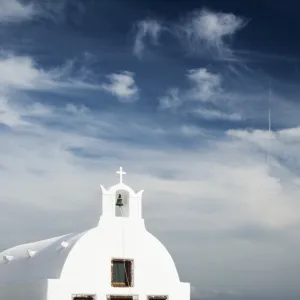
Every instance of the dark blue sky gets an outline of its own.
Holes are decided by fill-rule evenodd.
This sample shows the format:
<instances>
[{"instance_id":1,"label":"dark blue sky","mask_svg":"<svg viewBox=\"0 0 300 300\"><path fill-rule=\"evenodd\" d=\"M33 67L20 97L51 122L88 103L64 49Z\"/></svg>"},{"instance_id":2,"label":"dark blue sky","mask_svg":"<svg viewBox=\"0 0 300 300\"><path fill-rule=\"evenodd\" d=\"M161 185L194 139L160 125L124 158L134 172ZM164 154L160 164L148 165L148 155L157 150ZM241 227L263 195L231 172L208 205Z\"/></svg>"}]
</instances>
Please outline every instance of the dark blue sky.
<instances>
[{"instance_id":1,"label":"dark blue sky","mask_svg":"<svg viewBox=\"0 0 300 300\"><path fill-rule=\"evenodd\" d=\"M149 1L54 1L51 7L42 1L37 1L35 6L39 6L48 13L22 24L8 24L1 27L1 41L3 49L23 55L31 55L41 67L48 69L64 64L67 60L74 61L74 73L79 72L82 65L87 63L93 74L91 80L100 81L107 74L127 70L136 74L136 82L141 88L141 100L134 107L122 105L113 101L95 101L94 97L106 98L108 96L92 94L84 99L72 99L71 101L84 104L96 109L131 111L136 111L157 113L158 100L166 90L174 86L187 87L185 77L188 69L205 68L222 76L223 86L235 94L246 92L249 99L245 99L246 105L253 105L252 97L257 98L257 93L267 93L269 80L274 93L281 97L287 96L287 101L296 101L297 85L299 74L299 43L297 38L299 29L298 22L298 10L294 1L286 1L282 4L271 1L211 1L175 1L170 2ZM215 54L214 50L203 53L203 48L191 52L185 47L186 41L180 40L174 31L174 27L178 26L190 17L192 13L205 8L218 12L231 13L244 19L246 24L243 28L229 35L224 35L224 40L236 58L234 62ZM146 46L142 60L132 54L137 28L137 22L146 19L158 20L166 28L161 32L157 48L145 41ZM262 127L265 120L261 120L262 115L253 115L236 107L240 113L247 115L248 124L242 121L241 126ZM278 128L289 126L295 116L287 123L283 120L287 115L282 115L278 121ZM197 124L208 121L190 116L190 122ZM187 117L180 113L176 117L176 122ZM227 128L237 124L221 124ZM259 107L264 103L254 103ZM173 117L167 114L163 118Z\"/></svg>"}]
</instances>

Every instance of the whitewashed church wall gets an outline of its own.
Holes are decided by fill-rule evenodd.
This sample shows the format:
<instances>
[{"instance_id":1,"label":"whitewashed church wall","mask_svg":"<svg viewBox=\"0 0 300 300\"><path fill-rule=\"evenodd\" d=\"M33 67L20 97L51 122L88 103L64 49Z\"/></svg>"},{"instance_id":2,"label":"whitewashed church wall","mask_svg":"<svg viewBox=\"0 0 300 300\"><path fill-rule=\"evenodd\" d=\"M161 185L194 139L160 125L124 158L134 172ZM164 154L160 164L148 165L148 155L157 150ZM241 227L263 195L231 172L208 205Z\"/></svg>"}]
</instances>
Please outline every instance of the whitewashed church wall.
<instances>
[{"instance_id":1,"label":"whitewashed church wall","mask_svg":"<svg viewBox=\"0 0 300 300\"><path fill-rule=\"evenodd\" d=\"M96 295L96 299L102 300L106 300L109 295L133 296L139 300L147 300L147 296L156 296L154 295L168 296L169 300L190 300L190 283L180 283L176 285L168 286L155 287L145 283L144 286L135 287L130 289L126 288L116 288L110 287L109 289L103 288L101 282L96 283L96 282L91 283L88 280L79 282L69 282L58 280L49 280L48 296L47 300L72 300L72 296L77 295Z\"/></svg>"}]
</instances>

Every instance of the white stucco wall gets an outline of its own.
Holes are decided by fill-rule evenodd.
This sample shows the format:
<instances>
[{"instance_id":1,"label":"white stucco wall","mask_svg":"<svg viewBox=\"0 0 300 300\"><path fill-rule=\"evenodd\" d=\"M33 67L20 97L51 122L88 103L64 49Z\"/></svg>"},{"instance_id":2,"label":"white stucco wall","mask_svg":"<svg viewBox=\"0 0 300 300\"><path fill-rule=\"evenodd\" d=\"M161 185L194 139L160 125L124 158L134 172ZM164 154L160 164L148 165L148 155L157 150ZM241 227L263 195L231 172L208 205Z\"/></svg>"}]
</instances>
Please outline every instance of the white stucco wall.
<instances>
[{"instance_id":1,"label":"white stucco wall","mask_svg":"<svg viewBox=\"0 0 300 300\"><path fill-rule=\"evenodd\" d=\"M160 290L156 288L156 292L153 292L153 290L142 290L147 286L146 282L143 287L138 288L129 290L126 288L113 289L105 290L101 287L101 283L97 285L86 280L80 282L75 285L73 283L57 280L49 280L48 293L48 300L56 300L71 299L72 295L79 294L96 295L97 299L106 300L108 296L112 295L131 296L138 300L147 300L147 296L159 296L167 295L169 300L185 300L190 299L190 285L187 283L180 283L174 286L166 286Z\"/></svg>"},{"instance_id":2,"label":"white stucco wall","mask_svg":"<svg viewBox=\"0 0 300 300\"><path fill-rule=\"evenodd\" d=\"M118 220L104 220L99 225L82 236L70 252L65 263L61 274L61 278L72 277L76 277L80 278L84 276L83 273L93 274L93 278L101 278L106 279L110 274L110 263L112 258L123 258L134 259L137 285L144 281L161 283L161 277L166 278L165 282L179 282L179 277L173 260L166 248L151 234L145 228L142 221L135 222L125 218L118 218ZM152 276L157 273L157 269L161 270L159 275ZM108 280L107 284L111 283Z\"/></svg>"},{"instance_id":3,"label":"white stucco wall","mask_svg":"<svg viewBox=\"0 0 300 300\"><path fill-rule=\"evenodd\" d=\"M134 221L124 218L120 218L116 221L107 219L100 221L99 226L86 233L75 245L69 255L65 263L60 280L54 280L49 283L49 300L62 299L69 299L71 294L96 294L99 299L106 299L106 295L138 295L140 299L146 299L146 295L168 295L170 299L186 300L190 299L190 287L189 283L181 283L173 260L166 248L151 234L144 227L142 221ZM126 258L134 260L134 286L129 288L119 288L111 287L111 258Z\"/></svg>"}]
</instances>

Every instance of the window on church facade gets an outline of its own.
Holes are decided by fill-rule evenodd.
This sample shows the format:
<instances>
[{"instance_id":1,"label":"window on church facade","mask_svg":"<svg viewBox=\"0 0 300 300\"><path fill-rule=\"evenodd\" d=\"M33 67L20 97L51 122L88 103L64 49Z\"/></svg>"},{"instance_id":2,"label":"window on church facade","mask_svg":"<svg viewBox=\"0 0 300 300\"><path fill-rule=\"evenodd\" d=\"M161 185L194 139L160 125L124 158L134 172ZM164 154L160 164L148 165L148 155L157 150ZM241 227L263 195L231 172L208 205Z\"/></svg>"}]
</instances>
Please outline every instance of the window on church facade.
<instances>
[{"instance_id":1,"label":"window on church facade","mask_svg":"<svg viewBox=\"0 0 300 300\"><path fill-rule=\"evenodd\" d=\"M133 296L110 296L109 299L112 300L133 300Z\"/></svg>"},{"instance_id":2,"label":"window on church facade","mask_svg":"<svg viewBox=\"0 0 300 300\"><path fill-rule=\"evenodd\" d=\"M149 296L148 295L147 300L168 300L168 296L164 295L158 295L156 296Z\"/></svg>"},{"instance_id":3,"label":"window on church facade","mask_svg":"<svg viewBox=\"0 0 300 300\"><path fill-rule=\"evenodd\" d=\"M72 300L96 300L96 296L94 295L73 295L72 298Z\"/></svg>"},{"instance_id":4,"label":"window on church facade","mask_svg":"<svg viewBox=\"0 0 300 300\"><path fill-rule=\"evenodd\" d=\"M133 262L132 260L118 259L113 259L111 265L111 282L112 286L117 287L132 287L133 285Z\"/></svg>"}]
</instances>

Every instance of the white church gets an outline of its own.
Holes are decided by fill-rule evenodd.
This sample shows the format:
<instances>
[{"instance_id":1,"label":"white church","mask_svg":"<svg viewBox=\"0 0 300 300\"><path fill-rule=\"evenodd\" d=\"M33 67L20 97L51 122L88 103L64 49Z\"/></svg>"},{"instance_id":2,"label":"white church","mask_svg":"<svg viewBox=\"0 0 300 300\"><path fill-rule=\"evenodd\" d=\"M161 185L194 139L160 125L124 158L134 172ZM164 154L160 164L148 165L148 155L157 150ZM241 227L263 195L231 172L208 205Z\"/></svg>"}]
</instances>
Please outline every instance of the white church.
<instances>
[{"instance_id":1,"label":"white church","mask_svg":"<svg viewBox=\"0 0 300 300\"><path fill-rule=\"evenodd\" d=\"M0 253L0 300L124 300L190 300L190 284L181 282L173 259L162 243L146 230L142 213L142 198L143 190L137 193L131 188L123 183L123 174L122 166L118 172L121 181L107 190L101 185L102 195L102 214L97 226L82 233L70 234L37 242L17 246Z\"/></svg>"}]
</instances>

